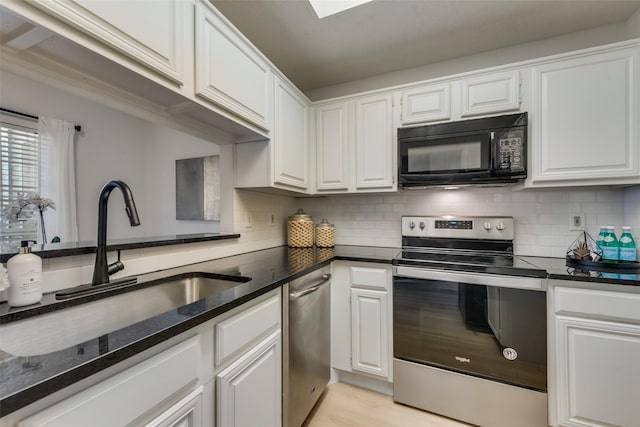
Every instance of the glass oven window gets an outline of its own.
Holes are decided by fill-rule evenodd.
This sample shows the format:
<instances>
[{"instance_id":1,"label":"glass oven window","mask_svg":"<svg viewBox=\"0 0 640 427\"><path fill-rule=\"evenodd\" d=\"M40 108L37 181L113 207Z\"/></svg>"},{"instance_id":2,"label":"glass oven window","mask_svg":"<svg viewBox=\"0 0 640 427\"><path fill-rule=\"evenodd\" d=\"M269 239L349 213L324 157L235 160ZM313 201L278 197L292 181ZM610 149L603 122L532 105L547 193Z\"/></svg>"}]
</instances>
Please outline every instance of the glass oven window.
<instances>
[{"instance_id":1,"label":"glass oven window","mask_svg":"<svg viewBox=\"0 0 640 427\"><path fill-rule=\"evenodd\" d=\"M546 391L546 297L544 292L443 281L402 278L395 277L393 294L394 357L541 391Z\"/></svg>"}]
</instances>

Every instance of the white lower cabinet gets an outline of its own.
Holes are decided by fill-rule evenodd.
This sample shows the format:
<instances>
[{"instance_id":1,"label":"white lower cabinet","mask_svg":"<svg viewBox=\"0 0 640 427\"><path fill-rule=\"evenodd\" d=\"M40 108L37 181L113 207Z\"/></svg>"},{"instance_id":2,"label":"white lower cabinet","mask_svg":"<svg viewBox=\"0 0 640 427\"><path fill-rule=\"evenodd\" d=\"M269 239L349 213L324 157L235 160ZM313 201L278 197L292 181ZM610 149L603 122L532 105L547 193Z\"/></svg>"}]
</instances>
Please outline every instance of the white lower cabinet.
<instances>
[{"instance_id":1,"label":"white lower cabinet","mask_svg":"<svg viewBox=\"0 0 640 427\"><path fill-rule=\"evenodd\" d=\"M145 427L203 427L202 416L202 401L203 387L201 386L162 414L151 422L145 425Z\"/></svg>"},{"instance_id":2,"label":"white lower cabinet","mask_svg":"<svg viewBox=\"0 0 640 427\"><path fill-rule=\"evenodd\" d=\"M216 379L217 385L217 427L276 427L282 425L281 406L281 380L282 376L281 365L281 342L280 331L277 331L218 374Z\"/></svg>"},{"instance_id":3,"label":"white lower cabinet","mask_svg":"<svg viewBox=\"0 0 640 427\"><path fill-rule=\"evenodd\" d=\"M640 366L637 362L640 358L640 294L623 291L571 288L553 285L551 299L553 318L549 331L551 342L549 408L551 426L574 427L608 427L612 426L629 427L640 425L640 406L638 402L638 388L640 384Z\"/></svg>"},{"instance_id":4,"label":"white lower cabinet","mask_svg":"<svg viewBox=\"0 0 640 427\"><path fill-rule=\"evenodd\" d=\"M150 356L137 355L138 364L127 360L120 363L125 368L112 367L2 418L0 424L4 427L73 427L80 426L103 427L207 427L215 426L280 427L282 423L282 403L281 308L280 289L276 289L192 329L179 336L146 351Z\"/></svg>"},{"instance_id":5,"label":"white lower cabinet","mask_svg":"<svg viewBox=\"0 0 640 427\"><path fill-rule=\"evenodd\" d=\"M94 427L109 427L130 425L148 413L164 413L171 410L177 400L184 396L184 391L194 387L199 378L201 362L201 349L200 336L194 336L181 343L84 390L20 422L18 427L62 427L90 425Z\"/></svg>"},{"instance_id":6,"label":"white lower cabinet","mask_svg":"<svg viewBox=\"0 0 640 427\"><path fill-rule=\"evenodd\" d=\"M335 261L333 265L333 273L331 285L331 366L342 371L363 374L387 381L392 381L391 361L392 357L392 302L391 289L392 283L391 266L374 263Z\"/></svg>"},{"instance_id":7,"label":"white lower cabinet","mask_svg":"<svg viewBox=\"0 0 640 427\"><path fill-rule=\"evenodd\" d=\"M352 344L352 369L388 378L390 361L388 354L389 330L388 323L388 305L389 297L386 291L352 288L351 292Z\"/></svg>"}]
</instances>

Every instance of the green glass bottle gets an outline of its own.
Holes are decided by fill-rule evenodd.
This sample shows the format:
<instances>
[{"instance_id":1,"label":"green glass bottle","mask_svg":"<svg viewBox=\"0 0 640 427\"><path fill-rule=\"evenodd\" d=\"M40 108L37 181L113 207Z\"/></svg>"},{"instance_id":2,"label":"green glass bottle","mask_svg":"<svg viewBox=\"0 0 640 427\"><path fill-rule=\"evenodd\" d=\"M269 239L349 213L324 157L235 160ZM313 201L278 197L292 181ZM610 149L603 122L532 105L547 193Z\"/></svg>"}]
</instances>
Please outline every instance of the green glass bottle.
<instances>
[{"instance_id":1,"label":"green glass bottle","mask_svg":"<svg viewBox=\"0 0 640 427\"><path fill-rule=\"evenodd\" d=\"M635 242L631 233L631 228L628 226L622 226L622 234L619 241L619 259L622 261L636 261L637 257L636 246Z\"/></svg>"}]
</instances>

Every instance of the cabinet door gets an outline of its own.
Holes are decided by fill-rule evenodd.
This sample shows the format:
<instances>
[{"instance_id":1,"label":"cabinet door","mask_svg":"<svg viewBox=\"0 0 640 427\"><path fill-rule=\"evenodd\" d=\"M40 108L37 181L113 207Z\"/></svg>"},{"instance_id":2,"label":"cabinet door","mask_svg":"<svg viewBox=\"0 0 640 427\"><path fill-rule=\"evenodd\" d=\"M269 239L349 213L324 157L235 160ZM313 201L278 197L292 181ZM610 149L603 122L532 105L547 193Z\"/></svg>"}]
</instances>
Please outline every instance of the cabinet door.
<instances>
[{"instance_id":1,"label":"cabinet door","mask_svg":"<svg viewBox=\"0 0 640 427\"><path fill-rule=\"evenodd\" d=\"M447 120L451 118L451 84L431 85L402 92L402 107L401 122L403 125L417 123L422 123L441 120Z\"/></svg>"},{"instance_id":2,"label":"cabinet door","mask_svg":"<svg viewBox=\"0 0 640 427\"><path fill-rule=\"evenodd\" d=\"M196 94L221 106L231 112L268 131L271 130L271 114L273 94L273 76L266 62L258 51L238 32L206 0L198 0L196 4Z\"/></svg>"},{"instance_id":3,"label":"cabinet door","mask_svg":"<svg viewBox=\"0 0 640 427\"><path fill-rule=\"evenodd\" d=\"M274 182L306 190L309 186L308 141L308 114L309 104L303 96L285 82L277 78L275 96L275 111L276 123L274 135Z\"/></svg>"},{"instance_id":4,"label":"cabinet door","mask_svg":"<svg viewBox=\"0 0 640 427\"><path fill-rule=\"evenodd\" d=\"M351 288L352 340L352 369L388 378L389 374L389 338L388 315L389 298L387 292L355 288Z\"/></svg>"},{"instance_id":5,"label":"cabinet door","mask_svg":"<svg viewBox=\"0 0 640 427\"><path fill-rule=\"evenodd\" d=\"M356 189L383 188L393 188L395 183L394 143L395 139L393 134L392 117L392 95L385 94L355 99L356 117Z\"/></svg>"},{"instance_id":6,"label":"cabinet door","mask_svg":"<svg viewBox=\"0 0 640 427\"><path fill-rule=\"evenodd\" d=\"M640 419L640 405L638 405L638 387L640 383L640 366L637 362L640 358L640 326L556 316L557 397L558 424L566 427L603 426L637 426Z\"/></svg>"},{"instance_id":7,"label":"cabinet door","mask_svg":"<svg viewBox=\"0 0 640 427\"><path fill-rule=\"evenodd\" d=\"M316 132L317 188L319 190L348 190L349 182L348 178L349 166L349 127L348 110L349 102L333 103L316 107Z\"/></svg>"},{"instance_id":8,"label":"cabinet door","mask_svg":"<svg viewBox=\"0 0 640 427\"><path fill-rule=\"evenodd\" d=\"M639 122L640 72L637 65L640 60L640 48L629 48L549 63L533 68L533 99L531 136L532 182L569 181L579 184L619 184L640 182L640 126Z\"/></svg>"},{"instance_id":9,"label":"cabinet door","mask_svg":"<svg viewBox=\"0 0 640 427\"><path fill-rule=\"evenodd\" d=\"M145 425L145 427L202 427L202 396L203 388L201 386L177 403L168 409L158 417L151 422Z\"/></svg>"},{"instance_id":10,"label":"cabinet door","mask_svg":"<svg viewBox=\"0 0 640 427\"><path fill-rule=\"evenodd\" d=\"M183 2L179 0L133 1L89 0L29 0L35 5L96 39L133 60L155 71L177 83L183 83L182 66L179 60L185 26L183 24L185 18Z\"/></svg>"},{"instance_id":11,"label":"cabinet door","mask_svg":"<svg viewBox=\"0 0 640 427\"><path fill-rule=\"evenodd\" d=\"M223 371L217 375L217 415L217 427L280 427L282 423L281 350L280 332L278 331L248 352Z\"/></svg>"},{"instance_id":12,"label":"cabinet door","mask_svg":"<svg viewBox=\"0 0 640 427\"><path fill-rule=\"evenodd\" d=\"M462 117L489 114L510 111L519 109L520 105L520 84L519 73L516 71L494 74L476 78L463 80L462 83L462 109L461 113Z\"/></svg>"},{"instance_id":13,"label":"cabinet door","mask_svg":"<svg viewBox=\"0 0 640 427\"><path fill-rule=\"evenodd\" d=\"M201 352L200 337L196 336L185 341L78 393L20 422L19 427L57 427L80 426L107 427L128 425L140 416L153 410L198 380Z\"/></svg>"}]
</instances>

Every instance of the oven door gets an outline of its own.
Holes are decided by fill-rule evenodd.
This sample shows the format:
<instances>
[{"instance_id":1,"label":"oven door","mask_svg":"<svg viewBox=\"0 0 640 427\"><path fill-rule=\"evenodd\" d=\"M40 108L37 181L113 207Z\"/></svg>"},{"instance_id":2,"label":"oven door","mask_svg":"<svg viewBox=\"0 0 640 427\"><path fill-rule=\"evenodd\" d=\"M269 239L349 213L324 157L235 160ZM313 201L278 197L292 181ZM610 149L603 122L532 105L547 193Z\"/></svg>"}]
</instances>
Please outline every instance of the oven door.
<instances>
[{"instance_id":1,"label":"oven door","mask_svg":"<svg viewBox=\"0 0 640 427\"><path fill-rule=\"evenodd\" d=\"M546 391L546 296L541 279L458 272L399 266L394 268L393 297L393 329L395 358L445 369L540 391Z\"/></svg>"}]
</instances>

